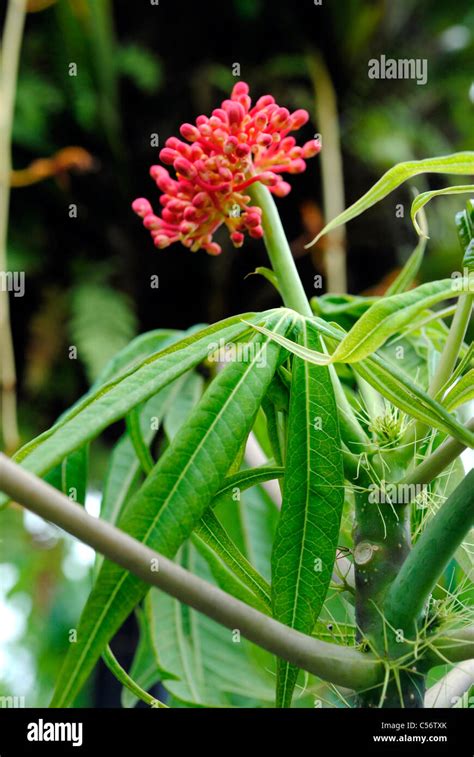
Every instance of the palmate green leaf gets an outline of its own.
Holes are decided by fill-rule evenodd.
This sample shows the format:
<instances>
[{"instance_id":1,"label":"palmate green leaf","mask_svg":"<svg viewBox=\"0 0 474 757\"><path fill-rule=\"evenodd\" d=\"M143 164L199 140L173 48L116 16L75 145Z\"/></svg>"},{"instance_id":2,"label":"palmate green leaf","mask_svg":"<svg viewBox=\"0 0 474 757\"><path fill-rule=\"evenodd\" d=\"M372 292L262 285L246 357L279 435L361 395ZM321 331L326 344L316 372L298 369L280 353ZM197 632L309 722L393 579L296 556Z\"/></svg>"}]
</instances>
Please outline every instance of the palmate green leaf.
<instances>
[{"instance_id":1,"label":"palmate green leaf","mask_svg":"<svg viewBox=\"0 0 474 757\"><path fill-rule=\"evenodd\" d=\"M328 223L308 246L315 244L322 236L355 218L387 196L407 180L421 174L430 173L461 175L474 175L474 152L467 151L439 157L400 163L389 169L371 189L352 205Z\"/></svg>"},{"instance_id":2,"label":"palmate green leaf","mask_svg":"<svg viewBox=\"0 0 474 757\"><path fill-rule=\"evenodd\" d=\"M216 706L221 707L270 705L273 693L273 676L267 671L271 664L271 655L265 653L265 665L255 665L252 654L254 646L241 637L237 644L232 632L160 591L152 588L146 599L145 604L152 643L155 650L157 664L174 675L173 679L164 679L162 683L170 694L182 703L202 707ZM212 583L211 572L203 559L190 544L181 550L180 563L195 574Z\"/></svg>"},{"instance_id":3,"label":"palmate green leaf","mask_svg":"<svg viewBox=\"0 0 474 757\"><path fill-rule=\"evenodd\" d=\"M252 566L236 546L225 530L212 510L208 510L200 520L193 534L199 542L203 542L219 557L222 562L256 599L252 604L264 612L271 613L271 597L269 585ZM199 550L199 544L196 545Z\"/></svg>"},{"instance_id":4,"label":"palmate green leaf","mask_svg":"<svg viewBox=\"0 0 474 757\"><path fill-rule=\"evenodd\" d=\"M337 410L329 369L295 357L293 361L286 470L283 489L283 502L272 554L272 592L274 615L276 619L304 633L311 633L327 594L334 563L344 500L344 479L342 449L339 431ZM277 671L277 707L290 707L298 673L297 667L279 659ZM321 349L320 338L314 326L305 320L299 326L298 342L308 349Z\"/></svg>"},{"instance_id":5,"label":"palmate green leaf","mask_svg":"<svg viewBox=\"0 0 474 757\"><path fill-rule=\"evenodd\" d=\"M411 417L444 432L457 439L467 446L474 447L474 433L465 427L438 402L430 397L393 363L386 360L379 355L374 355L360 361L355 368L356 372L395 406L404 411ZM321 353L310 350L281 335L272 333L264 327L254 325L254 329L263 334L270 335L272 339L290 352L316 365L321 365ZM319 318L314 318L311 322L316 324L320 333L338 342L342 341L343 336L340 329L334 327Z\"/></svg>"},{"instance_id":6,"label":"palmate green leaf","mask_svg":"<svg viewBox=\"0 0 474 757\"><path fill-rule=\"evenodd\" d=\"M180 341L151 356L146 357L120 376L90 392L58 421L55 425L26 445L15 456L15 461L20 463L28 470L40 476L45 474L71 452L97 436L112 423L122 418L135 406L152 396L184 373L193 368L206 358L217 337L226 340L231 340L243 335L248 328L242 321L242 316L236 316L220 322ZM249 319L264 320L268 313L259 315L251 314ZM0 498L0 506L8 500L3 494Z\"/></svg>"},{"instance_id":7,"label":"palmate green leaf","mask_svg":"<svg viewBox=\"0 0 474 757\"><path fill-rule=\"evenodd\" d=\"M427 233L423 229L418 222L417 217L421 210L434 198L439 196L459 194L462 193L474 193L474 184L469 185L462 185L424 192L418 195L412 203L411 212L411 219L416 231L419 236L427 236Z\"/></svg>"},{"instance_id":8,"label":"palmate green leaf","mask_svg":"<svg viewBox=\"0 0 474 757\"><path fill-rule=\"evenodd\" d=\"M252 342L248 362L231 362L217 375L187 422L164 453L143 485L130 502L118 524L120 528L148 546L169 557L174 555L196 526L222 484L226 474L252 426L259 406L278 364L280 350L271 339L259 337ZM71 703L92 670L103 648L147 591L148 585L113 563L105 561L82 614L78 631L78 642L71 647L60 675L52 706L66 706ZM272 324L276 331L285 331L292 321L291 314L283 310L273 318Z\"/></svg>"}]
</instances>

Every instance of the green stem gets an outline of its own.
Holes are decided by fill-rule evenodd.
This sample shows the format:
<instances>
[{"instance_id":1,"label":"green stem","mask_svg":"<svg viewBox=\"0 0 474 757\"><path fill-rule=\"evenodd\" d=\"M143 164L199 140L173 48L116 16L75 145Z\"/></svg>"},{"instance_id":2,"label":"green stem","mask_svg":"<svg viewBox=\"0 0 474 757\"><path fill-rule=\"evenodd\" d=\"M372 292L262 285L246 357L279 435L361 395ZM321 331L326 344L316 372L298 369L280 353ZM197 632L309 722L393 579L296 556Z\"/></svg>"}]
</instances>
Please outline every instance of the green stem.
<instances>
[{"instance_id":1,"label":"green stem","mask_svg":"<svg viewBox=\"0 0 474 757\"><path fill-rule=\"evenodd\" d=\"M465 294L459 297L458 303L448 336L441 356L439 364L429 388L429 393L433 398L449 379L454 369L464 339L471 315L474 296L471 294Z\"/></svg>"},{"instance_id":2,"label":"green stem","mask_svg":"<svg viewBox=\"0 0 474 757\"><path fill-rule=\"evenodd\" d=\"M362 470L359 483L363 490L355 494L354 552L355 584L356 588L355 599L356 621L360 640L368 642L372 650L382 658L395 659L406 651L388 644L382 610L383 604L391 584L395 579L410 552L410 509L405 505L380 504L372 501L367 491L371 481ZM396 680L391 676L381 701L381 688L374 688L360 694L359 701L361 707L423 707L424 679L404 674L401 689L404 695L401 702Z\"/></svg>"},{"instance_id":3,"label":"green stem","mask_svg":"<svg viewBox=\"0 0 474 757\"><path fill-rule=\"evenodd\" d=\"M428 661L431 667L438 666L447 660L453 663L462 662L466 660L474 659L474 625L458 628L447 631L443 634L434 638L432 642L432 651L428 656Z\"/></svg>"},{"instance_id":4,"label":"green stem","mask_svg":"<svg viewBox=\"0 0 474 757\"><path fill-rule=\"evenodd\" d=\"M427 457L406 476L399 482L399 485L405 485L428 484L433 480L466 449L466 445L456 439L450 437L443 442L432 454ZM466 427L471 430L474 430L474 419L471 419Z\"/></svg>"},{"instance_id":5,"label":"green stem","mask_svg":"<svg viewBox=\"0 0 474 757\"><path fill-rule=\"evenodd\" d=\"M168 706L145 691L137 682L133 680L120 664L117 660L109 646L107 645L102 656L105 663L109 669L121 684L134 694L137 698L153 708L168 708Z\"/></svg>"},{"instance_id":6,"label":"green stem","mask_svg":"<svg viewBox=\"0 0 474 757\"><path fill-rule=\"evenodd\" d=\"M321 641L290 628L253 608L193 574L138 541L109 523L91 516L82 508L60 492L22 468L0 452L0 487L7 495L41 517L63 529L150 585L155 586L229 629L239 629L243 636L266 650L323 679L354 690L369 688L378 684L383 674L383 667L380 661L355 649ZM149 565L158 560L159 570L151 571Z\"/></svg>"},{"instance_id":7,"label":"green stem","mask_svg":"<svg viewBox=\"0 0 474 757\"><path fill-rule=\"evenodd\" d=\"M248 190L253 202L262 209L262 224L264 232L264 241L274 271L277 277L279 286L285 306L294 310L305 316L312 317L312 312L298 273L273 197L267 187L256 181Z\"/></svg>"},{"instance_id":8,"label":"green stem","mask_svg":"<svg viewBox=\"0 0 474 757\"><path fill-rule=\"evenodd\" d=\"M394 628L401 629L406 633L412 635L418 622L422 616L426 602L438 579L448 564L457 548L462 542L466 534L474 524L474 471L471 471L458 486L425 529L401 568L388 593L384 606L386 620Z\"/></svg>"}]
</instances>

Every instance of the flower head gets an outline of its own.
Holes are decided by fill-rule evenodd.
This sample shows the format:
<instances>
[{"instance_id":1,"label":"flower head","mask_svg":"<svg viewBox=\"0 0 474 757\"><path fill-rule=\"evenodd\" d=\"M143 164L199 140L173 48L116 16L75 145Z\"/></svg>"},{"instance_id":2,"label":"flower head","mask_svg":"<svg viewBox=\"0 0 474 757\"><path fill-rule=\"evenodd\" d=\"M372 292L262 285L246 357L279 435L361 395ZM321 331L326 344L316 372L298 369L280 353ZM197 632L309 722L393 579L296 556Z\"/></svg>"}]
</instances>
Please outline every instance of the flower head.
<instances>
[{"instance_id":1,"label":"flower head","mask_svg":"<svg viewBox=\"0 0 474 757\"><path fill-rule=\"evenodd\" d=\"M253 107L247 83L239 82L234 86L230 99L223 102L210 116L199 115L194 125L186 123L181 126L180 132L185 141L170 136L160 154L161 162L174 167L176 178L172 178L166 168L156 165L151 167L150 174L163 194L159 197L162 207L161 216L155 214L148 200L141 198L135 200L132 206L150 232L157 247L164 248L177 241L194 251L202 248L212 255L220 254L221 248L213 239L213 234L224 223L228 229L233 246L239 247L243 245L245 233L254 238L263 236L261 208L248 204L252 201L246 190L255 180L265 184L274 195L284 197L292 188L282 177L283 173L296 174L306 170L305 160L316 155L320 149L320 142L314 139L300 147L289 133L302 127L309 120L308 112L300 109L292 113L276 104L271 94L261 97Z\"/></svg>"}]
</instances>

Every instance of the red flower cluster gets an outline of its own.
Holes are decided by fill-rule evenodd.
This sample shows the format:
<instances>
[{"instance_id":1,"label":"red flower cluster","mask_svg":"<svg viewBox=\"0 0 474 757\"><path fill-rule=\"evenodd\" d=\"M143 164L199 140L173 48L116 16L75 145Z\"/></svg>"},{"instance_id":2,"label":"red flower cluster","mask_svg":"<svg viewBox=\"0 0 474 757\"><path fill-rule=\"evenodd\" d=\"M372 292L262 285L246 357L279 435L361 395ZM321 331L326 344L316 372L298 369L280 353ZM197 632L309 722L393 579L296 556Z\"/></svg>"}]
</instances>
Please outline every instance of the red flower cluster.
<instances>
[{"instance_id":1,"label":"red flower cluster","mask_svg":"<svg viewBox=\"0 0 474 757\"><path fill-rule=\"evenodd\" d=\"M159 155L163 163L174 166L176 180L162 166L151 166L150 173L161 191L160 202L163 207L160 216L155 215L148 200L140 198L133 202L132 208L143 220L144 226L150 231L157 248L164 248L177 241L194 251L201 248L214 255L221 253L221 247L211 239L218 227L225 223L235 248L243 245L245 231L253 238L262 237L261 208L249 205L251 198L244 192L255 180L265 184L275 196L284 197L292 187L280 177L283 172L294 174L304 171L306 166L305 160L316 155L320 149L320 141L312 140L300 147L289 133L302 127L309 119L308 113L301 109L291 113L286 108L278 106L271 95L262 96L252 108L248 85L240 81L234 87L230 99L223 102L221 107L214 110L211 117L201 115L196 120L196 125L186 123L181 126L180 133L187 142L174 137L169 138Z\"/></svg>"}]
</instances>

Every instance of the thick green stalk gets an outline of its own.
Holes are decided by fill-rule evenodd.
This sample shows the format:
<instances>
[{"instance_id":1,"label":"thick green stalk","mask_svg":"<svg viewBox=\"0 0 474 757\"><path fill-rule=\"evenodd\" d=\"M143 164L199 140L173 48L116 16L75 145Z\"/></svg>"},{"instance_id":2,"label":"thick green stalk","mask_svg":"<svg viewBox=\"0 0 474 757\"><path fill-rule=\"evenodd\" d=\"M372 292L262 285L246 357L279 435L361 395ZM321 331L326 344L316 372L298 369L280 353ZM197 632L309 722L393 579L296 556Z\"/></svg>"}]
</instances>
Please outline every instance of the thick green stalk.
<instances>
[{"instance_id":1,"label":"thick green stalk","mask_svg":"<svg viewBox=\"0 0 474 757\"><path fill-rule=\"evenodd\" d=\"M147 583L158 588L230 629L239 629L242 635L268 651L334 684L357 690L377 685L383 673L382 664L370 655L364 655L355 649L319 640L290 628L253 608L196 576L138 541L109 523L91 516L80 506L0 453L0 488L13 499L41 517L63 529ZM160 570L151 570L150 566L157 562Z\"/></svg>"},{"instance_id":2,"label":"thick green stalk","mask_svg":"<svg viewBox=\"0 0 474 757\"><path fill-rule=\"evenodd\" d=\"M474 471L471 471L458 486L425 529L403 565L388 593L384 606L385 615L388 623L396 629L402 629L404 633L412 635L423 614L427 600L437 581L468 532L474 524Z\"/></svg>"},{"instance_id":3,"label":"thick green stalk","mask_svg":"<svg viewBox=\"0 0 474 757\"><path fill-rule=\"evenodd\" d=\"M429 387L428 392L431 397L435 397L450 378L455 367L471 317L474 296L470 293L459 296L456 308L447 339L440 357L439 363ZM425 425L418 421L413 428L405 442L414 441L417 443L424 438L427 429Z\"/></svg>"},{"instance_id":4,"label":"thick green stalk","mask_svg":"<svg viewBox=\"0 0 474 757\"><path fill-rule=\"evenodd\" d=\"M356 593L356 619L360 641L367 641L371 649L382 658L390 658L394 660L407 652L404 644L391 645L388 640L383 615L383 607L387 593L410 553L411 545L409 505L384 502L380 491L374 488L356 493L356 518L354 526L354 558ZM394 678L390 679L384 698L381 703L381 688L376 688L360 694L359 700L361 707L423 707L424 680L418 673L414 675L403 672L401 678L402 701ZM364 472L357 483L366 489L372 484Z\"/></svg>"},{"instance_id":5,"label":"thick green stalk","mask_svg":"<svg viewBox=\"0 0 474 757\"><path fill-rule=\"evenodd\" d=\"M248 190L255 204L262 208L262 224L264 231L264 240L271 263L278 280L278 284L285 305L303 315L312 317L312 312L297 271L293 256L286 237L276 205L268 188L259 182L255 182Z\"/></svg>"},{"instance_id":6,"label":"thick green stalk","mask_svg":"<svg viewBox=\"0 0 474 757\"><path fill-rule=\"evenodd\" d=\"M433 398L449 379L454 369L464 339L471 315L474 296L468 293L460 296L458 302L455 313L445 345L440 358L439 364L429 388L429 393Z\"/></svg>"}]
</instances>

